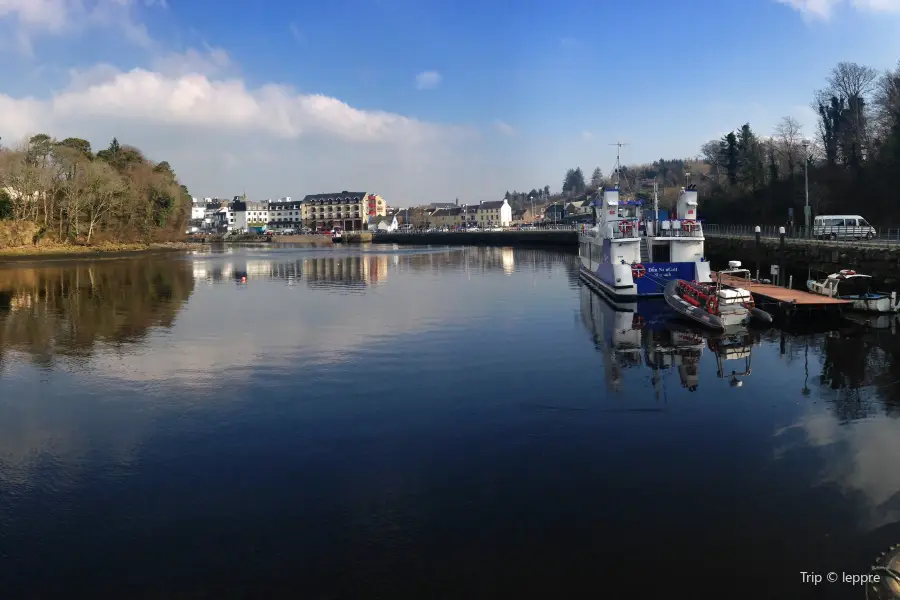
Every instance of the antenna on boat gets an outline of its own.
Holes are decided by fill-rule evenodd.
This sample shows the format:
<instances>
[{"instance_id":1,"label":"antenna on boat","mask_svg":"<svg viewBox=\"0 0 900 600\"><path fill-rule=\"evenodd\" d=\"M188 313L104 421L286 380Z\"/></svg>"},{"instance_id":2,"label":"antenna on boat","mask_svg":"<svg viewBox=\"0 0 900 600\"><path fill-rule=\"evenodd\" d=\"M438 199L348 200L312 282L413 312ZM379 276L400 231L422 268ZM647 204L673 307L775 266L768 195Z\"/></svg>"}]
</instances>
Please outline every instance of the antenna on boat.
<instances>
[{"instance_id":1,"label":"antenna on boat","mask_svg":"<svg viewBox=\"0 0 900 600\"><path fill-rule=\"evenodd\" d=\"M630 145L626 143L617 142L608 145L617 146L617 152L615 170L615 183L618 190L620 181L620 172L621 168L620 155L621 147Z\"/></svg>"}]
</instances>

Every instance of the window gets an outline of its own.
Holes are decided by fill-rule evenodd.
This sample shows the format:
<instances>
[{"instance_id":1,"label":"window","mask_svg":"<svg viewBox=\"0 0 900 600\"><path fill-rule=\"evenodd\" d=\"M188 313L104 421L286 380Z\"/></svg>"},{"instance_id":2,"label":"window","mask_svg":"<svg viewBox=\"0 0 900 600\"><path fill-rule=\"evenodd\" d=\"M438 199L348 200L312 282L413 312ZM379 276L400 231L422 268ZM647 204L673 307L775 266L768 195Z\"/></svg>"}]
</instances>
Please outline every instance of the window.
<instances>
[{"instance_id":1,"label":"window","mask_svg":"<svg viewBox=\"0 0 900 600\"><path fill-rule=\"evenodd\" d=\"M871 225L864 219L859 219L859 226L864 227L870 227Z\"/></svg>"}]
</instances>

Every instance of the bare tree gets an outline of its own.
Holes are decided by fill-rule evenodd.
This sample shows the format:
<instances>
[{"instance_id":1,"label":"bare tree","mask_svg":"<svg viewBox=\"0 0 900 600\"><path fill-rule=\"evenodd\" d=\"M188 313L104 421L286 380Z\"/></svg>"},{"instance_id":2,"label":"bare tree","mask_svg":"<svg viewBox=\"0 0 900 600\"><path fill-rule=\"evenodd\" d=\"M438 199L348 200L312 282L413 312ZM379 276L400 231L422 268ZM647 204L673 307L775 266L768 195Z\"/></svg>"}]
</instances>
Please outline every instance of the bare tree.
<instances>
[{"instance_id":1,"label":"bare tree","mask_svg":"<svg viewBox=\"0 0 900 600\"><path fill-rule=\"evenodd\" d=\"M787 174L792 177L798 164L802 162L802 148L803 140L802 127L797 120L789 116L784 116L776 128L776 143L778 152L784 162Z\"/></svg>"},{"instance_id":2,"label":"bare tree","mask_svg":"<svg viewBox=\"0 0 900 600\"><path fill-rule=\"evenodd\" d=\"M88 221L88 230L86 240L89 244L96 227L104 217L112 211L121 197L125 189L125 184L117 172L107 163L100 161L94 161L88 166L86 172L87 192L84 197Z\"/></svg>"},{"instance_id":3,"label":"bare tree","mask_svg":"<svg viewBox=\"0 0 900 600\"><path fill-rule=\"evenodd\" d=\"M867 117L871 110L867 101L879 77L879 73L874 69L870 67L851 62L840 62L831 71L826 80L828 84L828 90L832 96L845 99L847 101L849 133L859 146L860 150L867 146L870 138L867 125Z\"/></svg>"},{"instance_id":4,"label":"bare tree","mask_svg":"<svg viewBox=\"0 0 900 600\"><path fill-rule=\"evenodd\" d=\"M900 118L900 61L895 69L886 71L877 81L873 95L874 124L878 135L882 138L887 136L891 128L895 126Z\"/></svg>"},{"instance_id":5,"label":"bare tree","mask_svg":"<svg viewBox=\"0 0 900 600\"><path fill-rule=\"evenodd\" d=\"M716 182L720 182L721 170L721 141L716 139L708 141L701 146L700 158L711 167L712 174Z\"/></svg>"}]
</instances>

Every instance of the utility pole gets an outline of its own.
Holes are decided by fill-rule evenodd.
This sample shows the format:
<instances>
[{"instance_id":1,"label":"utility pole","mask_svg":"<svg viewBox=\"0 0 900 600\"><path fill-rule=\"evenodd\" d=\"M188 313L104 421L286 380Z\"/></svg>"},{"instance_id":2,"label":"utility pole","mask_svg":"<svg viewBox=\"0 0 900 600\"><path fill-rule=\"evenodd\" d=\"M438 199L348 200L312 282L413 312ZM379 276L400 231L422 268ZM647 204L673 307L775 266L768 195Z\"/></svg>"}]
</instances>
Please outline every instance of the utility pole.
<instances>
[{"instance_id":1,"label":"utility pole","mask_svg":"<svg viewBox=\"0 0 900 600\"><path fill-rule=\"evenodd\" d=\"M809 203L808 169L809 157L808 149L809 145L808 140L804 140L802 144L804 151L804 168L805 190L805 204L804 208L805 228L805 233L808 237L810 234L810 227L811 213Z\"/></svg>"}]
</instances>

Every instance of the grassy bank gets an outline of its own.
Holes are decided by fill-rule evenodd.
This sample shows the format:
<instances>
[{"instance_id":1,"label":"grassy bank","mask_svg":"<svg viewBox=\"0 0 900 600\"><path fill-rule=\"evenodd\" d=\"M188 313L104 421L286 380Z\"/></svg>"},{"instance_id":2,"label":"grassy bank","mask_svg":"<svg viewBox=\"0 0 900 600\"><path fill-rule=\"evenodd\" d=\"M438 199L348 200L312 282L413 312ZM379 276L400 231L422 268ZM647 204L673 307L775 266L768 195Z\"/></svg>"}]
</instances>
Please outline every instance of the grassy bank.
<instances>
[{"instance_id":1,"label":"grassy bank","mask_svg":"<svg viewBox=\"0 0 900 600\"><path fill-rule=\"evenodd\" d=\"M37 245L25 245L0 248L0 262L7 262L19 260L49 260L87 258L113 258L143 253L150 253L170 251L181 251L209 249L208 245L198 243L182 242L167 242L163 243L102 243L94 245L84 245L44 243Z\"/></svg>"}]
</instances>

